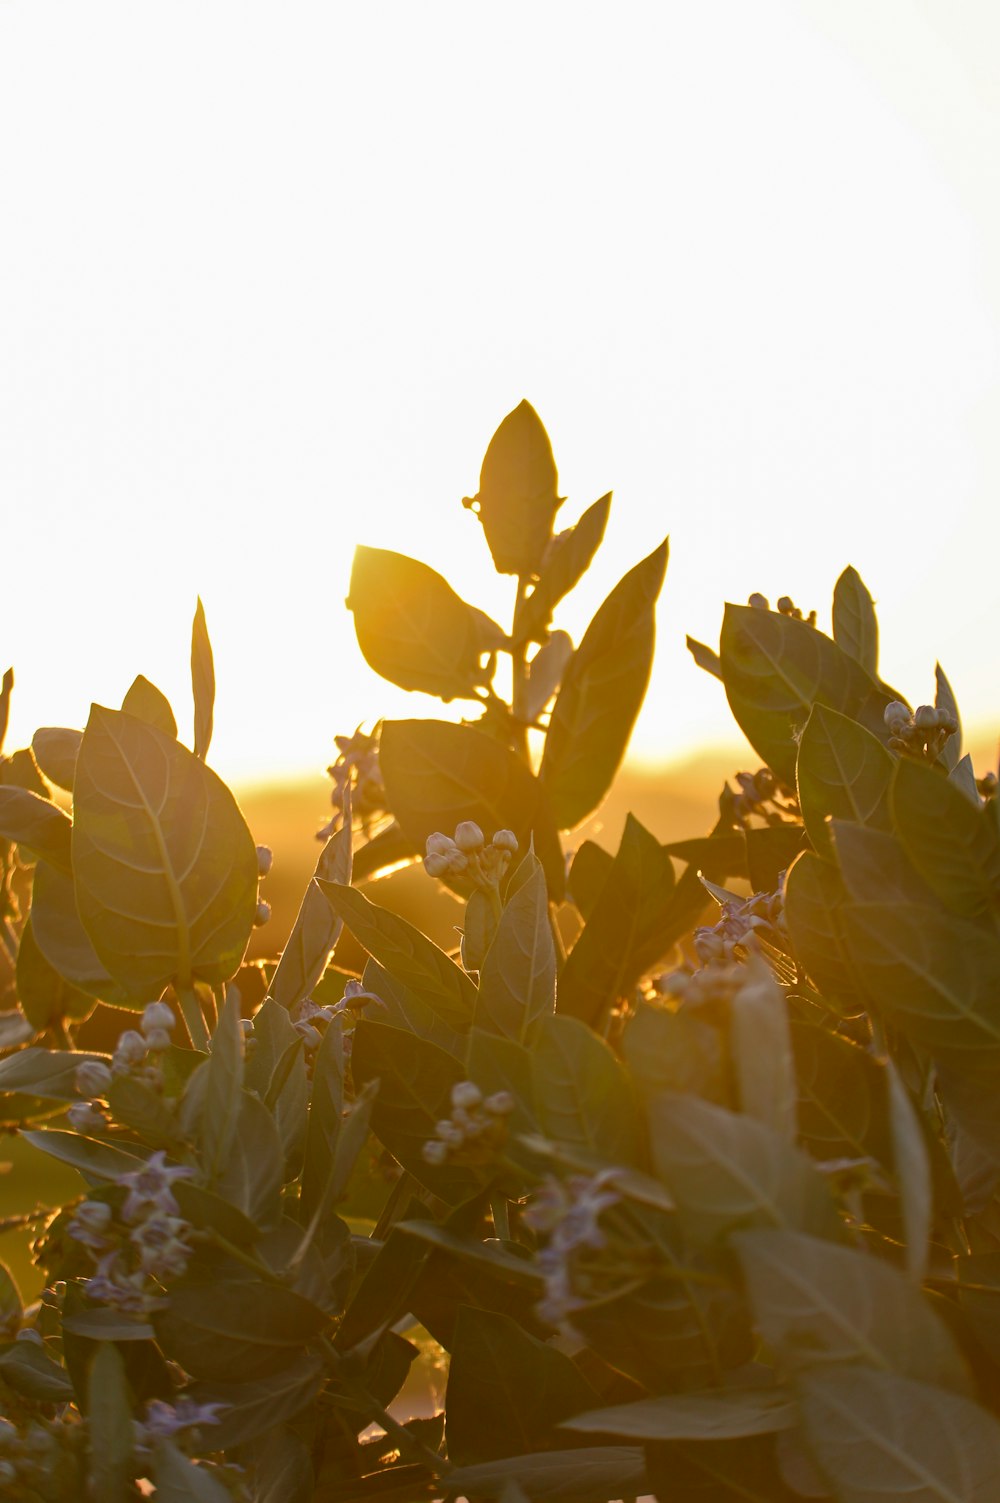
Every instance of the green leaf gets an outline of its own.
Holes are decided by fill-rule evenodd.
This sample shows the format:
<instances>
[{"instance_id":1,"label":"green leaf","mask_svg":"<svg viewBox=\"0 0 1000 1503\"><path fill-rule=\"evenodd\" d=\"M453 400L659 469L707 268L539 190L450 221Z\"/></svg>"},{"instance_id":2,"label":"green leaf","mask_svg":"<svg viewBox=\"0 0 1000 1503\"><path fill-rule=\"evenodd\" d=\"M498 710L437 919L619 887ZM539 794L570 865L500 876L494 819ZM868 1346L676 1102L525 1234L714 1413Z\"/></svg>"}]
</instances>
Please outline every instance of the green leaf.
<instances>
[{"instance_id":1,"label":"green leaf","mask_svg":"<svg viewBox=\"0 0 1000 1503\"><path fill-rule=\"evenodd\" d=\"M655 639L655 604L666 572L667 541L627 573L602 604L570 661L550 718L540 774L557 828L574 828L598 806L610 787L622 759L648 685Z\"/></svg>"},{"instance_id":2,"label":"green leaf","mask_svg":"<svg viewBox=\"0 0 1000 1503\"><path fill-rule=\"evenodd\" d=\"M189 1273L171 1285L169 1307L157 1311L153 1318L159 1342L165 1354L194 1377L210 1381L228 1381L237 1373L242 1382L278 1374L308 1342L322 1333L329 1321L321 1309L292 1289L252 1277L227 1279L217 1275L200 1278Z\"/></svg>"},{"instance_id":3,"label":"green leaf","mask_svg":"<svg viewBox=\"0 0 1000 1503\"><path fill-rule=\"evenodd\" d=\"M334 1164L344 1105L344 1054L343 1035L340 1023L336 1018L328 1024L313 1066L312 1088L302 1178L301 1201L304 1223L308 1222L320 1206Z\"/></svg>"},{"instance_id":4,"label":"green leaf","mask_svg":"<svg viewBox=\"0 0 1000 1503\"><path fill-rule=\"evenodd\" d=\"M697 666L721 681L723 677L720 657L716 651L707 645L688 635L686 639L686 645Z\"/></svg>"},{"instance_id":5,"label":"green leaf","mask_svg":"<svg viewBox=\"0 0 1000 1503\"><path fill-rule=\"evenodd\" d=\"M567 1355L527 1334L515 1321L504 1315L463 1306L459 1311L449 1373L446 1400L448 1457L459 1465L509 1455L512 1449L533 1450L559 1422L595 1402L597 1396Z\"/></svg>"},{"instance_id":6,"label":"green leaf","mask_svg":"<svg viewBox=\"0 0 1000 1503\"><path fill-rule=\"evenodd\" d=\"M324 1372L321 1360L312 1354L304 1354L264 1379L249 1381L216 1381L196 1384L192 1396L196 1403L217 1403L224 1406L211 1430L211 1444L224 1450L258 1439L275 1426L291 1419L306 1407L320 1388Z\"/></svg>"},{"instance_id":7,"label":"green leaf","mask_svg":"<svg viewBox=\"0 0 1000 1503\"><path fill-rule=\"evenodd\" d=\"M567 896L577 907L585 921L589 920L609 879L615 858L592 840L586 840L577 849L570 868Z\"/></svg>"},{"instance_id":8,"label":"green leaf","mask_svg":"<svg viewBox=\"0 0 1000 1503\"><path fill-rule=\"evenodd\" d=\"M863 1363L965 1393L970 1391L970 1377L949 1330L908 1277L887 1263L860 1251L789 1229L763 1229L737 1234L733 1242L741 1262L757 1327L789 1371L825 1364Z\"/></svg>"},{"instance_id":9,"label":"green leaf","mask_svg":"<svg viewBox=\"0 0 1000 1503\"><path fill-rule=\"evenodd\" d=\"M798 1119L802 1143L820 1162L846 1158L872 1158L889 1170L892 1164L892 1146L884 1072L872 1055L865 1049L824 1027L794 1019L790 1028L798 1085Z\"/></svg>"},{"instance_id":10,"label":"green leaf","mask_svg":"<svg viewBox=\"0 0 1000 1503\"><path fill-rule=\"evenodd\" d=\"M45 960L71 986L114 1006L138 1008L149 998L134 999L114 981L98 956L80 920L71 877L45 862L39 862L36 868L32 892L31 923L33 939Z\"/></svg>"},{"instance_id":11,"label":"green leaf","mask_svg":"<svg viewBox=\"0 0 1000 1503\"><path fill-rule=\"evenodd\" d=\"M928 1150L917 1111L892 1059L887 1057L885 1064L887 1076L894 1165L902 1204L906 1267L911 1279L919 1285L926 1271L932 1222L933 1190Z\"/></svg>"},{"instance_id":12,"label":"green leaf","mask_svg":"<svg viewBox=\"0 0 1000 1503\"><path fill-rule=\"evenodd\" d=\"M627 1164L636 1162L639 1150L639 1133L636 1107L627 1075L608 1045L579 1020L561 1015L541 1017L531 1040L535 1099L542 1131L561 1144L580 1148L601 1162Z\"/></svg>"},{"instance_id":13,"label":"green leaf","mask_svg":"<svg viewBox=\"0 0 1000 1503\"><path fill-rule=\"evenodd\" d=\"M482 1171L459 1165L432 1166L423 1159L422 1146L435 1135L435 1123L451 1116L451 1088L466 1076L463 1067L453 1056L422 1039L391 1026L362 1019L356 1026L352 1050L352 1072L359 1087L376 1078L381 1082L373 1113L373 1131L407 1171L448 1204L460 1204L475 1194L487 1182Z\"/></svg>"},{"instance_id":14,"label":"green leaf","mask_svg":"<svg viewBox=\"0 0 1000 1503\"><path fill-rule=\"evenodd\" d=\"M838 646L861 666L870 677L876 679L878 670L878 625L872 597L855 569L849 565L839 577L835 586L833 602L833 637Z\"/></svg>"},{"instance_id":15,"label":"green leaf","mask_svg":"<svg viewBox=\"0 0 1000 1503\"><path fill-rule=\"evenodd\" d=\"M610 492L590 506L573 527L557 535L546 550L533 591L522 602L516 613L512 635L515 641L535 640L544 641L546 631L556 604L575 587L588 568L603 538L611 502Z\"/></svg>"},{"instance_id":16,"label":"green leaf","mask_svg":"<svg viewBox=\"0 0 1000 1503\"><path fill-rule=\"evenodd\" d=\"M503 1090L510 1092L516 1103L514 1111L508 1119L508 1129L511 1135L537 1132L538 1120L534 1094L534 1083L532 1055L527 1048L509 1038L474 1027L468 1037L467 1071L469 1079L478 1086L485 1098ZM508 1156L517 1159L517 1146L510 1144L507 1149Z\"/></svg>"},{"instance_id":17,"label":"green leaf","mask_svg":"<svg viewBox=\"0 0 1000 1503\"><path fill-rule=\"evenodd\" d=\"M818 988L832 1009L848 1017L861 1013L864 1005L847 947L842 916L849 900L837 867L810 852L804 852L796 859L787 876L784 893L784 915L796 958Z\"/></svg>"},{"instance_id":18,"label":"green leaf","mask_svg":"<svg viewBox=\"0 0 1000 1503\"><path fill-rule=\"evenodd\" d=\"M790 1428L797 1422L794 1398L790 1390L781 1386L747 1388L716 1388L694 1393L670 1394L579 1414L564 1423L564 1427L575 1431L612 1435L633 1439L666 1440L722 1440L775 1432Z\"/></svg>"},{"instance_id":19,"label":"green leaf","mask_svg":"<svg viewBox=\"0 0 1000 1503\"><path fill-rule=\"evenodd\" d=\"M313 1503L315 1483L310 1447L291 1429L274 1427L261 1444L251 1446L255 1482L255 1503Z\"/></svg>"},{"instance_id":20,"label":"green leaf","mask_svg":"<svg viewBox=\"0 0 1000 1503\"><path fill-rule=\"evenodd\" d=\"M837 860L846 890L854 901L860 903L876 903L892 899L935 906L935 894L913 865L897 838L893 835L844 821L833 819L830 826Z\"/></svg>"},{"instance_id":21,"label":"green leaf","mask_svg":"<svg viewBox=\"0 0 1000 1503\"><path fill-rule=\"evenodd\" d=\"M445 1023L435 1011L376 962L370 959L365 966L362 979L364 988L379 1000L367 1005L363 1015L375 1021L406 1029L446 1050L458 1059L465 1059L468 1041L468 1029L458 1030Z\"/></svg>"},{"instance_id":22,"label":"green leaf","mask_svg":"<svg viewBox=\"0 0 1000 1503\"><path fill-rule=\"evenodd\" d=\"M491 439L482 463L478 495L464 502L468 507L478 504L478 513L497 572L528 578L538 572L551 535L555 513L562 500L557 496L558 477L549 437L535 409L524 400L504 418Z\"/></svg>"},{"instance_id":23,"label":"green leaf","mask_svg":"<svg viewBox=\"0 0 1000 1503\"><path fill-rule=\"evenodd\" d=\"M505 638L501 629L485 615L462 600L441 575L427 565L397 552L360 546L355 551L347 606L353 613L358 642L366 662L384 678L406 689L433 694L447 702L457 697L475 699L492 675L480 665L483 653L493 653Z\"/></svg>"},{"instance_id":24,"label":"green leaf","mask_svg":"<svg viewBox=\"0 0 1000 1503\"><path fill-rule=\"evenodd\" d=\"M970 1070L980 1073L1000 1065L1000 938L948 914L913 903L847 904L842 911L848 955L874 1005L921 1047L964 1060Z\"/></svg>"},{"instance_id":25,"label":"green leaf","mask_svg":"<svg viewBox=\"0 0 1000 1503\"><path fill-rule=\"evenodd\" d=\"M778 825L746 830L743 834L745 842L747 875L753 892L773 892L778 888L781 873L788 869L805 844L805 832L799 824L783 823Z\"/></svg>"},{"instance_id":26,"label":"green leaf","mask_svg":"<svg viewBox=\"0 0 1000 1503\"><path fill-rule=\"evenodd\" d=\"M514 751L474 727L431 720L386 721L380 735L380 767L389 805L407 840L422 853L429 835L439 832L451 835L461 821L475 822L488 838L499 829L513 829L522 850L526 850L534 833L534 847L544 866L552 900L559 901L563 890L562 858L557 835L541 799L538 782Z\"/></svg>"},{"instance_id":27,"label":"green leaf","mask_svg":"<svg viewBox=\"0 0 1000 1503\"><path fill-rule=\"evenodd\" d=\"M41 727L33 734L31 746L36 763L49 782L67 791L72 791L75 772L75 763L83 733L77 729L61 727Z\"/></svg>"},{"instance_id":28,"label":"green leaf","mask_svg":"<svg viewBox=\"0 0 1000 1503\"><path fill-rule=\"evenodd\" d=\"M154 1147L176 1151L184 1142L177 1119L164 1101L160 1092L130 1073L123 1073L113 1078L105 1094L116 1123L128 1127L141 1136L145 1143Z\"/></svg>"},{"instance_id":29,"label":"green leaf","mask_svg":"<svg viewBox=\"0 0 1000 1503\"><path fill-rule=\"evenodd\" d=\"M44 858L61 872L68 874L72 871L70 854L72 825L67 815L51 801L19 786L0 786L0 837L14 842L36 856Z\"/></svg>"},{"instance_id":30,"label":"green leaf","mask_svg":"<svg viewBox=\"0 0 1000 1503\"><path fill-rule=\"evenodd\" d=\"M536 1018L552 1012L555 1005L556 961L544 872L538 859L530 851L525 858L530 873L506 903L494 938L481 969L475 1016L477 1026L489 1028L520 1042Z\"/></svg>"},{"instance_id":31,"label":"green leaf","mask_svg":"<svg viewBox=\"0 0 1000 1503\"><path fill-rule=\"evenodd\" d=\"M74 1396L73 1387L66 1371L43 1350L33 1343L16 1341L0 1348L0 1377L9 1389L27 1399L48 1404L62 1404L72 1400Z\"/></svg>"},{"instance_id":32,"label":"green leaf","mask_svg":"<svg viewBox=\"0 0 1000 1503\"><path fill-rule=\"evenodd\" d=\"M303 1150L307 1121L308 1090L302 1038L296 1031L285 1008L269 997L254 1016L254 1048L246 1059L245 1080L247 1088L265 1100L274 1117L286 1160L295 1163ZM279 1069L283 1078L278 1079Z\"/></svg>"},{"instance_id":33,"label":"green leaf","mask_svg":"<svg viewBox=\"0 0 1000 1503\"><path fill-rule=\"evenodd\" d=\"M100 1180L117 1181L123 1173L135 1171L143 1167L145 1159L115 1146L88 1138L78 1133L56 1129L38 1129L19 1133L25 1141L60 1161L77 1169L87 1177Z\"/></svg>"},{"instance_id":34,"label":"green leaf","mask_svg":"<svg viewBox=\"0 0 1000 1503\"><path fill-rule=\"evenodd\" d=\"M211 1050L205 1070L205 1083L200 1112L199 1142L203 1167L211 1180L217 1176L230 1153L241 1108L244 1071L244 1047L240 1021L240 1001L238 991L233 987L228 990L211 1043Z\"/></svg>"},{"instance_id":35,"label":"green leaf","mask_svg":"<svg viewBox=\"0 0 1000 1503\"><path fill-rule=\"evenodd\" d=\"M673 864L666 850L632 815L627 816L620 846L584 929L565 963L559 981L559 1010L598 1028L617 999L629 992L646 969L673 943L669 920L677 897Z\"/></svg>"},{"instance_id":36,"label":"green leaf","mask_svg":"<svg viewBox=\"0 0 1000 1503\"><path fill-rule=\"evenodd\" d=\"M758 954L751 954L745 966L745 978L732 998L730 1008L730 1036L740 1102L743 1111L791 1142L795 1140L797 1087L785 996L766 961Z\"/></svg>"},{"instance_id":37,"label":"green leaf","mask_svg":"<svg viewBox=\"0 0 1000 1503\"><path fill-rule=\"evenodd\" d=\"M935 1387L860 1366L813 1371L799 1379L799 1403L809 1446L824 1475L835 1488L839 1503L886 1503L893 1499L909 1503L991 1503L1000 1488L1000 1425L993 1416L969 1400Z\"/></svg>"},{"instance_id":38,"label":"green leaf","mask_svg":"<svg viewBox=\"0 0 1000 1503\"><path fill-rule=\"evenodd\" d=\"M37 945L30 915L21 932L16 965L16 982L18 998L25 1015L36 1031L41 1031L62 1018L82 1019L88 1017L95 1005L95 998L65 980L48 962Z\"/></svg>"},{"instance_id":39,"label":"green leaf","mask_svg":"<svg viewBox=\"0 0 1000 1503\"><path fill-rule=\"evenodd\" d=\"M156 1442L154 1453L153 1475L158 1503L230 1503L231 1493L213 1473L186 1456L170 1440L161 1439Z\"/></svg>"},{"instance_id":40,"label":"green leaf","mask_svg":"<svg viewBox=\"0 0 1000 1503\"><path fill-rule=\"evenodd\" d=\"M257 862L254 842L231 793L217 776L184 747L130 715L93 706L77 760L72 851L76 898L81 920L98 954L114 978L128 991L147 1000L173 981L186 988L196 979L219 984L239 968L257 907Z\"/></svg>"},{"instance_id":41,"label":"green leaf","mask_svg":"<svg viewBox=\"0 0 1000 1503\"><path fill-rule=\"evenodd\" d=\"M939 662L935 667L936 690L935 699L935 707L948 711L954 717L959 730L946 740L941 756L941 760L949 771L954 771L962 757L962 733L960 712L951 686Z\"/></svg>"},{"instance_id":42,"label":"green leaf","mask_svg":"<svg viewBox=\"0 0 1000 1503\"><path fill-rule=\"evenodd\" d=\"M203 761L207 758L213 732L214 704L216 687L213 654L202 601L198 596L192 627L191 660L191 672L194 707L194 734L193 747L195 755Z\"/></svg>"},{"instance_id":43,"label":"green leaf","mask_svg":"<svg viewBox=\"0 0 1000 1503\"><path fill-rule=\"evenodd\" d=\"M89 1052L72 1052L64 1050L51 1050L33 1046L21 1050L0 1060L0 1093L13 1092L25 1092L54 1101L73 1102L80 1099L75 1080L76 1070L82 1062L96 1060L106 1064L108 1060L106 1056Z\"/></svg>"},{"instance_id":44,"label":"green leaf","mask_svg":"<svg viewBox=\"0 0 1000 1503\"><path fill-rule=\"evenodd\" d=\"M805 725L813 706L817 701L854 719L877 735L884 732L883 712L888 697L854 659L818 630L790 617L756 608L727 605L721 634L720 655L728 701L739 726L764 761L787 786L794 786L797 736Z\"/></svg>"},{"instance_id":45,"label":"green leaf","mask_svg":"<svg viewBox=\"0 0 1000 1503\"><path fill-rule=\"evenodd\" d=\"M825 1183L808 1156L764 1124L697 1098L664 1093L649 1103L652 1158L656 1170L677 1201L680 1221L696 1243L706 1243L735 1228L754 1225L812 1228L821 1235L837 1235L839 1223Z\"/></svg>"},{"instance_id":46,"label":"green leaf","mask_svg":"<svg viewBox=\"0 0 1000 1503\"><path fill-rule=\"evenodd\" d=\"M133 1417L124 1363L116 1347L109 1343L101 1343L97 1348L89 1373L87 1422L89 1446L88 1482L93 1496L110 1503L125 1499L130 1495L135 1438Z\"/></svg>"},{"instance_id":47,"label":"green leaf","mask_svg":"<svg viewBox=\"0 0 1000 1503\"><path fill-rule=\"evenodd\" d=\"M284 1154L275 1121L267 1107L254 1096L244 1091L238 1097L234 1131L215 1183L215 1191L228 1205L234 1207L258 1228L265 1229L275 1226L281 1214L281 1189L284 1171Z\"/></svg>"},{"instance_id":48,"label":"green leaf","mask_svg":"<svg viewBox=\"0 0 1000 1503\"><path fill-rule=\"evenodd\" d=\"M589 1447L505 1457L494 1461L459 1467L447 1475L448 1490L464 1497L501 1498L503 1488L513 1480L534 1503L604 1503L609 1497L634 1498L648 1491L644 1455L641 1447L609 1447Z\"/></svg>"},{"instance_id":49,"label":"green leaf","mask_svg":"<svg viewBox=\"0 0 1000 1503\"><path fill-rule=\"evenodd\" d=\"M723 1103L726 1091L722 1050L718 1031L691 1010L673 1011L665 1007L640 1003L627 1023L623 1043L623 1052L633 1084L646 1101L665 1091L696 1095Z\"/></svg>"},{"instance_id":50,"label":"green leaf","mask_svg":"<svg viewBox=\"0 0 1000 1503\"><path fill-rule=\"evenodd\" d=\"M177 740L177 725L172 709L165 695L150 681L140 674L136 677L126 695L121 707L123 711L154 727L170 738Z\"/></svg>"},{"instance_id":51,"label":"green leaf","mask_svg":"<svg viewBox=\"0 0 1000 1503\"><path fill-rule=\"evenodd\" d=\"M461 1032L467 1031L475 1011L478 992L471 979L430 940L401 917L372 903L358 890L340 883L321 881L320 885L331 906L359 942L390 975L411 991L451 1028Z\"/></svg>"},{"instance_id":52,"label":"green leaf","mask_svg":"<svg viewBox=\"0 0 1000 1503\"><path fill-rule=\"evenodd\" d=\"M887 831L891 826L888 802L889 787L896 761L877 738L854 721L818 703L813 706L799 744L796 771L799 800L807 831L816 849L826 854L832 850L827 820L830 815Z\"/></svg>"},{"instance_id":53,"label":"green leaf","mask_svg":"<svg viewBox=\"0 0 1000 1503\"><path fill-rule=\"evenodd\" d=\"M1000 917L1000 829L986 806L976 809L956 785L936 770L909 757L900 758L892 785L892 812L898 838L916 869L945 905L955 913L968 917Z\"/></svg>"},{"instance_id":54,"label":"green leaf","mask_svg":"<svg viewBox=\"0 0 1000 1503\"><path fill-rule=\"evenodd\" d=\"M318 860L313 879L309 882L291 931L270 984L269 996L288 1011L309 994L323 974L342 928L342 919L333 910L319 883L327 881L349 885L352 879L351 819L348 814L341 829L328 840Z\"/></svg>"},{"instance_id":55,"label":"green leaf","mask_svg":"<svg viewBox=\"0 0 1000 1503\"><path fill-rule=\"evenodd\" d=\"M4 1263L0 1262L0 1331L16 1331L21 1324L22 1312L22 1304L19 1292L10 1271Z\"/></svg>"}]
</instances>

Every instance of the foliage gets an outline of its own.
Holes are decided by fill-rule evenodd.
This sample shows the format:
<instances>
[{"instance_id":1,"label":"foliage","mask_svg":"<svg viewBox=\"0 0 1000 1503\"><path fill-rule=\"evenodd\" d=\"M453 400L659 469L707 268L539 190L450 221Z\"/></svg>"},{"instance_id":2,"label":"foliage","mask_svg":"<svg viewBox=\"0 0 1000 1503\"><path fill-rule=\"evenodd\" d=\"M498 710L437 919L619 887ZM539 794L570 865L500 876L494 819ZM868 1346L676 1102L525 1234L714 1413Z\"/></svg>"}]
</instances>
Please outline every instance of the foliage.
<instances>
[{"instance_id":1,"label":"foliage","mask_svg":"<svg viewBox=\"0 0 1000 1503\"><path fill-rule=\"evenodd\" d=\"M359 549L349 599L363 654L393 682L479 705L476 722L397 721L338 740L332 824L291 935L254 1001L243 959L251 929L269 916L257 888L269 865L229 791L207 765L215 688L210 642L200 601L193 631L194 752L179 742L172 707L141 677L118 710L95 706L84 732L49 727L0 763L0 902L3 930L0 1101L7 1126L81 1176L79 1197L36 1225L43 1296L28 1308L0 1270L0 1492L26 1500L131 1499L147 1481L164 1500L565 1499L840 1499L992 1503L1000 1492L1000 814L993 775L977 780L960 747L957 706L940 669L936 705L911 708L878 678L875 607L854 569L837 581L830 637L786 599L725 608L719 651L692 641L696 662L721 680L736 720L766 765L724 789L710 834L665 847L631 817L615 853L586 840L565 869L558 832L576 826L607 793L646 689L666 545L624 576L575 648L550 619L601 543L609 497L556 537L557 472L541 421L522 403L493 436L474 501L497 570L517 577L513 626L506 633L426 565L377 549ZM465 899L462 944L450 955L358 886L383 867L423 852L426 871ZM415 1418L393 1403L419 1354L435 1412ZM331 958L345 924L371 959L349 976ZM125 1022L110 1052L88 1043L100 1018ZM493 686L498 653L511 660L509 700Z\"/></svg>"}]
</instances>

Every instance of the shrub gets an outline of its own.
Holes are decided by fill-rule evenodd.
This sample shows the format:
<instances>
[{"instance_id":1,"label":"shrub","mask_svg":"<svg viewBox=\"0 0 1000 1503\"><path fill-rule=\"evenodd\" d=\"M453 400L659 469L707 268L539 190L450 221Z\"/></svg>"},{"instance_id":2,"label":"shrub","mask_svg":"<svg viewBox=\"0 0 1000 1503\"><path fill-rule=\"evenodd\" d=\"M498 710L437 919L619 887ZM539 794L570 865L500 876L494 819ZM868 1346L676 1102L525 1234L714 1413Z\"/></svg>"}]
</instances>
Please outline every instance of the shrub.
<instances>
[{"instance_id":1,"label":"shrub","mask_svg":"<svg viewBox=\"0 0 1000 1503\"><path fill-rule=\"evenodd\" d=\"M85 731L48 728L0 763L0 885L8 1009L0 1018L2 1118L36 1148L80 1172L84 1191L55 1214L34 1217L44 1293L28 1310L0 1273L0 1491L14 1500L129 1499L148 1478L165 1500L558 1499L696 1499L983 1500L1000 1497L1000 824L995 777L978 779L961 751L957 707L939 669L937 703L914 710L878 677L876 613L854 569L837 581L829 638L788 599L726 607L718 652L690 641L696 663L720 679L736 720L765 765L724 789L708 836L664 846L631 817L614 854L584 840L566 868L560 836L595 810L613 781L647 685L666 544L624 576L575 647L551 619L600 546L609 496L556 536L557 474L543 425L523 403L493 436L473 500L497 570L517 579L510 632L467 603L429 566L384 550L358 549L349 596L362 653L391 682L475 705L476 722L392 721L338 741L331 826L288 942L265 972L266 1000L252 1003L241 964L252 928L268 916L257 885L267 869L231 793L208 767L214 676L201 605L193 631L194 750L184 747L163 694L140 677L118 711L95 706ZM460 951L450 956L357 885L391 864L420 858L465 904ZM443 1410L402 1422L387 1411L419 1354L448 1360ZM135 1012L110 1053L76 1047L80 1027L100 1003ZM371 958L349 977L330 961L344 925ZM495 686L499 655L509 658L509 698ZM358 1214L377 1195L374 1226Z\"/></svg>"}]
</instances>

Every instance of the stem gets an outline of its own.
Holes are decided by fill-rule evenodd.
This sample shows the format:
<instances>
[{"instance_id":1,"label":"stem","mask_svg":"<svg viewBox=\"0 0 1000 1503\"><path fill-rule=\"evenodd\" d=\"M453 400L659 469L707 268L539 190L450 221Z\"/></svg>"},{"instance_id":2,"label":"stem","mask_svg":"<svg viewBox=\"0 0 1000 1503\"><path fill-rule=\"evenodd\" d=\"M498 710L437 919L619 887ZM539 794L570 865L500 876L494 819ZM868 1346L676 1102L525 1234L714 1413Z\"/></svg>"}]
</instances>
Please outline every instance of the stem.
<instances>
[{"instance_id":1,"label":"stem","mask_svg":"<svg viewBox=\"0 0 1000 1503\"><path fill-rule=\"evenodd\" d=\"M499 1193L491 1198L490 1202L495 1235L500 1239L506 1241L511 1240L508 1202L507 1197Z\"/></svg>"},{"instance_id":2,"label":"stem","mask_svg":"<svg viewBox=\"0 0 1000 1503\"><path fill-rule=\"evenodd\" d=\"M514 750L530 768L530 760L526 719L524 715L523 699L528 679L526 655L528 644L524 641L517 642L513 640L517 631L519 618L526 596L528 579L518 576L511 650L512 678L511 711L513 723L512 732Z\"/></svg>"},{"instance_id":3,"label":"stem","mask_svg":"<svg viewBox=\"0 0 1000 1503\"><path fill-rule=\"evenodd\" d=\"M176 993L178 1002L193 1048L207 1053L209 1049L209 1036L199 1001L194 988L177 986Z\"/></svg>"}]
</instances>

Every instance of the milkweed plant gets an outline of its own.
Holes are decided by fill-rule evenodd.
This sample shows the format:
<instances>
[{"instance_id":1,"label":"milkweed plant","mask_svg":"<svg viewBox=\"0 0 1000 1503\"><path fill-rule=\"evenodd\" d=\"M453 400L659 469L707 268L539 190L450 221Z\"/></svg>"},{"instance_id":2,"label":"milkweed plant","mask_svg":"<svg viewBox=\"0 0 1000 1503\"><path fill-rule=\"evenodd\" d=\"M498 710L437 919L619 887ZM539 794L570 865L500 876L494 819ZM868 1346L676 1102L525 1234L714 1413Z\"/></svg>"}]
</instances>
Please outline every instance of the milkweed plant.
<instances>
[{"instance_id":1,"label":"milkweed plant","mask_svg":"<svg viewBox=\"0 0 1000 1503\"><path fill-rule=\"evenodd\" d=\"M257 848L234 796L208 765L215 689L211 647L200 601L192 632L193 738L188 749L164 694L140 676L117 708L94 706L84 730L47 727L0 760L0 1116L8 1132L77 1173L78 1192L66 1205L6 1220L30 1231L41 1296L28 1305L0 1267L0 1497L34 1503L116 1502L151 1494L165 1503L402 1503L411 1499L609 1499L997 1503L1000 1486L1000 822L997 781L962 754L958 707L940 668L934 705L914 706L880 678L873 599L853 567L836 581L830 634L786 598L725 607L718 650L688 639L696 665L713 675L760 764L724 786L709 833L665 846L630 816L616 850L566 841L609 793L648 685L666 541L623 576L576 644L552 620L602 544L610 495L558 532L558 477L545 427L523 402L492 436L470 510L515 598L509 627L467 602L430 565L380 548L358 548L348 595L361 654L392 684L465 703L465 720L385 720L337 740L330 824L287 943L250 977L249 936L267 917L268 850ZM451 953L369 895L380 871L419 861L465 907ZM97 1008L113 1048L82 1047ZM0 699L1 746L14 678L8 672Z\"/></svg>"}]
</instances>

